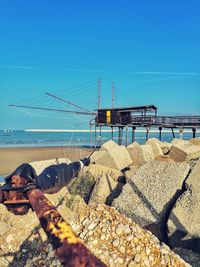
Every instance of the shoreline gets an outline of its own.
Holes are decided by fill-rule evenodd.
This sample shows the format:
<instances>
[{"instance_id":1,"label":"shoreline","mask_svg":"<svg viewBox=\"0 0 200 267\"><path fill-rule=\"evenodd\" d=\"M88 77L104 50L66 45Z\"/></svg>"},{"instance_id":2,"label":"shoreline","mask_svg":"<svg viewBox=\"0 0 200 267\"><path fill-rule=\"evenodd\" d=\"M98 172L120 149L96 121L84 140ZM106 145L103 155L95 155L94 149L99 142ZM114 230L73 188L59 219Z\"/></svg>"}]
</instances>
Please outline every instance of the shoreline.
<instances>
[{"instance_id":1,"label":"shoreline","mask_svg":"<svg viewBox=\"0 0 200 267\"><path fill-rule=\"evenodd\" d=\"M0 148L0 176L3 176L12 173L17 167L23 163L28 163L34 161L46 160L50 159L61 158L68 158L72 161L75 161L85 157L89 155L91 151L92 150L88 147L68 146L60 147L62 146L56 146L51 147L16 147L8 148L10 147Z\"/></svg>"}]
</instances>

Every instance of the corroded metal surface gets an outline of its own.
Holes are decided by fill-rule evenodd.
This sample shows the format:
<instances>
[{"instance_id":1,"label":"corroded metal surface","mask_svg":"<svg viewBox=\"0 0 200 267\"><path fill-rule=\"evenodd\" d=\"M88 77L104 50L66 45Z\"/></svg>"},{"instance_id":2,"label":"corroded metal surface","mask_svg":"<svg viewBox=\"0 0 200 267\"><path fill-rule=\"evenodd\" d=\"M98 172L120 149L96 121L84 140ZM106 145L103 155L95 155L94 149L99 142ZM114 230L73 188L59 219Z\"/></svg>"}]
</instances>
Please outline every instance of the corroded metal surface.
<instances>
[{"instance_id":1,"label":"corroded metal surface","mask_svg":"<svg viewBox=\"0 0 200 267\"><path fill-rule=\"evenodd\" d=\"M54 206L51 203L44 195L39 189L34 189L28 192L27 191L27 196L30 202L32 207L36 213L39 219L42 226L55 250L56 254L60 260L64 267L65 266L83 267L86 266L90 267L97 266L106 266L97 258L85 247L80 239L74 234L72 229L70 225L66 223Z\"/></svg>"}]
</instances>

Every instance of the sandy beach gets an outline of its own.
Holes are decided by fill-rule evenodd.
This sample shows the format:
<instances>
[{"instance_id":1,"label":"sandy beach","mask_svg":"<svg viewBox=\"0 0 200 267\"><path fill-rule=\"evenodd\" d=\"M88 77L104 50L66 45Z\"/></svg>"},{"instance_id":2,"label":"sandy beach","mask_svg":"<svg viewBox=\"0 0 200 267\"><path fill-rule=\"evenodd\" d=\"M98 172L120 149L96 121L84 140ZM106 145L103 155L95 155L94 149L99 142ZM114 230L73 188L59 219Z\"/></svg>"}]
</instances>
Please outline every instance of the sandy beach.
<instances>
[{"instance_id":1,"label":"sandy beach","mask_svg":"<svg viewBox=\"0 0 200 267\"><path fill-rule=\"evenodd\" d=\"M16 167L23 163L28 163L34 161L44 160L57 158L61 158L65 157L71 159L72 161L77 160L86 156L92 151L88 148L74 147L24 147L22 148L0 148L0 175L6 175L10 173L15 170Z\"/></svg>"}]
</instances>

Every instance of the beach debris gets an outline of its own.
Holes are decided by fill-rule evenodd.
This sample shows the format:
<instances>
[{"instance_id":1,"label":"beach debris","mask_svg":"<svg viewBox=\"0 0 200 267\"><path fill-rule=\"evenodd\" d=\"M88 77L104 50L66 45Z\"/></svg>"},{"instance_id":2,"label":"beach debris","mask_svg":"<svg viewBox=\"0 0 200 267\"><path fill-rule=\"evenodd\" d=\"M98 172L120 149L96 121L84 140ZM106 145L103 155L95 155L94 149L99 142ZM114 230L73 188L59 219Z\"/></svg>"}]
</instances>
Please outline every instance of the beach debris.
<instances>
[{"instance_id":1,"label":"beach debris","mask_svg":"<svg viewBox=\"0 0 200 267\"><path fill-rule=\"evenodd\" d=\"M67 163L67 164L71 163L71 160L67 158L54 158L56 159L52 159L39 161L30 162L29 164L35 169L37 175L39 175L43 170L51 165L56 165L62 163Z\"/></svg>"}]
</instances>

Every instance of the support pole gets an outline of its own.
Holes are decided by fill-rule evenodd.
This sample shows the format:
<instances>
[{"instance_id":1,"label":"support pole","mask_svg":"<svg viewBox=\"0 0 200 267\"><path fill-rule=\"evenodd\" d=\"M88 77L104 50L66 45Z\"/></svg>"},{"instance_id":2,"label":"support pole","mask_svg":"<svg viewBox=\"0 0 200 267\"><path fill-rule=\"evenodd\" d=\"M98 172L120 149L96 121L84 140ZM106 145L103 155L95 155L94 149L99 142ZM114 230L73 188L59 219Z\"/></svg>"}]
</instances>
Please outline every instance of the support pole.
<instances>
[{"instance_id":1,"label":"support pole","mask_svg":"<svg viewBox=\"0 0 200 267\"><path fill-rule=\"evenodd\" d=\"M100 126L99 136L100 135L101 137L101 127L103 126Z\"/></svg>"},{"instance_id":2,"label":"support pole","mask_svg":"<svg viewBox=\"0 0 200 267\"><path fill-rule=\"evenodd\" d=\"M159 139L161 142L162 138L162 127L159 127Z\"/></svg>"},{"instance_id":3,"label":"support pole","mask_svg":"<svg viewBox=\"0 0 200 267\"><path fill-rule=\"evenodd\" d=\"M179 129L179 139L183 139L183 128L181 126Z\"/></svg>"},{"instance_id":4,"label":"support pole","mask_svg":"<svg viewBox=\"0 0 200 267\"><path fill-rule=\"evenodd\" d=\"M132 142L136 141L135 140L135 133L136 127L132 127Z\"/></svg>"},{"instance_id":5,"label":"support pole","mask_svg":"<svg viewBox=\"0 0 200 267\"><path fill-rule=\"evenodd\" d=\"M128 145L128 126L126 126L126 148Z\"/></svg>"},{"instance_id":6,"label":"support pole","mask_svg":"<svg viewBox=\"0 0 200 267\"><path fill-rule=\"evenodd\" d=\"M150 128L148 127L146 127L146 141L148 141L149 137L149 132Z\"/></svg>"},{"instance_id":7,"label":"support pole","mask_svg":"<svg viewBox=\"0 0 200 267\"><path fill-rule=\"evenodd\" d=\"M111 126L111 137L113 141L113 126Z\"/></svg>"},{"instance_id":8,"label":"support pole","mask_svg":"<svg viewBox=\"0 0 200 267\"><path fill-rule=\"evenodd\" d=\"M96 146L96 123L95 125L95 148Z\"/></svg>"},{"instance_id":9,"label":"support pole","mask_svg":"<svg viewBox=\"0 0 200 267\"><path fill-rule=\"evenodd\" d=\"M173 138L175 138L175 135L173 127L172 129L171 127Z\"/></svg>"},{"instance_id":10,"label":"support pole","mask_svg":"<svg viewBox=\"0 0 200 267\"><path fill-rule=\"evenodd\" d=\"M196 136L196 128L192 128L193 136L194 139Z\"/></svg>"},{"instance_id":11,"label":"support pole","mask_svg":"<svg viewBox=\"0 0 200 267\"><path fill-rule=\"evenodd\" d=\"M122 145L122 141L123 131L123 127L119 127L118 129L119 129L118 135L119 133L118 138L118 144L121 145Z\"/></svg>"},{"instance_id":12,"label":"support pole","mask_svg":"<svg viewBox=\"0 0 200 267\"><path fill-rule=\"evenodd\" d=\"M90 125L90 149L92 149L92 125Z\"/></svg>"}]
</instances>

